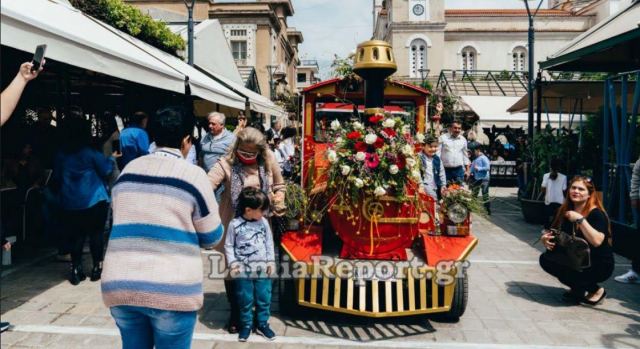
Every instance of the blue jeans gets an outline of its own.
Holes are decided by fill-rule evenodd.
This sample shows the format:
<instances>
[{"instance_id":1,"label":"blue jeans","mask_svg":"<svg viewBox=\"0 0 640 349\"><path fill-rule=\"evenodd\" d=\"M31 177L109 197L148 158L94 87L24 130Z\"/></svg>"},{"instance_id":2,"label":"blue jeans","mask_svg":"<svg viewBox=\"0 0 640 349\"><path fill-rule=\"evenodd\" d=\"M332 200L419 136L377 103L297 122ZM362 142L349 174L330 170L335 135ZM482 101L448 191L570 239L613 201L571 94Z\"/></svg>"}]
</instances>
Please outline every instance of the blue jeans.
<instances>
[{"instance_id":1,"label":"blue jeans","mask_svg":"<svg viewBox=\"0 0 640 349\"><path fill-rule=\"evenodd\" d=\"M461 184L464 182L465 170L464 166L459 166L457 167L453 167L449 168L445 167L445 172L447 183L452 183L452 182L456 183Z\"/></svg>"},{"instance_id":2,"label":"blue jeans","mask_svg":"<svg viewBox=\"0 0 640 349\"><path fill-rule=\"evenodd\" d=\"M482 179L480 180L475 180L472 184L471 186L473 195L475 198L479 193L481 189L482 192L482 198L484 205L485 209L490 212L489 192L490 180L488 179Z\"/></svg>"},{"instance_id":3,"label":"blue jeans","mask_svg":"<svg viewBox=\"0 0 640 349\"><path fill-rule=\"evenodd\" d=\"M120 331L123 345L123 349L151 349L155 347L157 349L190 349L195 326L197 311L188 312L170 311L145 307L131 306L115 306L110 308L113 317Z\"/></svg>"},{"instance_id":4,"label":"blue jeans","mask_svg":"<svg viewBox=\"0 0 640 349\"><path fill-rule=\"evenodd\" d=\"M237 299L239 311L239 326L242 328L253 328L253 308L255 303L257 325L260 326L267 324L270 316L270 312L272 285L272 280L268 278L239 278L234 280L235 284L235 291Z\"/></svg>"}]
</instances>

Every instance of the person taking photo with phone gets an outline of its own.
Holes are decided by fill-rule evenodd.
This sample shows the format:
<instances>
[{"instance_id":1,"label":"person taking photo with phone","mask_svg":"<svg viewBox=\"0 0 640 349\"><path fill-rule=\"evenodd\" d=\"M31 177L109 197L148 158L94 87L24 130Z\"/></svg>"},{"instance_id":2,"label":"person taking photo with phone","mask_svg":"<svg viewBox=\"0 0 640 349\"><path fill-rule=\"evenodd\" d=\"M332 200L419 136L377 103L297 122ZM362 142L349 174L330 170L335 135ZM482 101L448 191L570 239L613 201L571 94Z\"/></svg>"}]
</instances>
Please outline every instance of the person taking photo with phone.
<instances>
[{"instance_id":1,"label":"person taking photo with phone","mask_svg":"<svg viewBox=\"0 0 640 349\"><path fill-rule=\"evenodd\" d=\"M4 125L9 119L20 99L22 93L28 82L36 78L43 69L43 64L38 68L33 70L34 64L30 62L26 62L21 65L17 74L10 84L2 92L0 98L0 126Z\"/></svg>"}]
</instances>

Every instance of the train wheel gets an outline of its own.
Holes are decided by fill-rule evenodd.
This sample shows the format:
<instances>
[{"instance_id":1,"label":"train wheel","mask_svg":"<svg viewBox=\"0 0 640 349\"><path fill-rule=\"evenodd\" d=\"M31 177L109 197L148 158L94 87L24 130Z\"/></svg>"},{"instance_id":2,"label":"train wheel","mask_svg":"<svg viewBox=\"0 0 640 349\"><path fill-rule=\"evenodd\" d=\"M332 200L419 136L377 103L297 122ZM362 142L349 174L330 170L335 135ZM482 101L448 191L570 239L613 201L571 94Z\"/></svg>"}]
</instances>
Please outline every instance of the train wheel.
<instances>
[{"instance_id":1,"label":"train wheel","mask_svg":"<svg viewBox=\"0 0 640 349\"><path fill-rule=\"evenodd\" d=\"M465 272L461 278L456 278L456 283L454 293L450 310L448 312L440 314L443 320L455 322L463 315L466 309L468 301L468 278Z\"/></svg>"}]
</instances>

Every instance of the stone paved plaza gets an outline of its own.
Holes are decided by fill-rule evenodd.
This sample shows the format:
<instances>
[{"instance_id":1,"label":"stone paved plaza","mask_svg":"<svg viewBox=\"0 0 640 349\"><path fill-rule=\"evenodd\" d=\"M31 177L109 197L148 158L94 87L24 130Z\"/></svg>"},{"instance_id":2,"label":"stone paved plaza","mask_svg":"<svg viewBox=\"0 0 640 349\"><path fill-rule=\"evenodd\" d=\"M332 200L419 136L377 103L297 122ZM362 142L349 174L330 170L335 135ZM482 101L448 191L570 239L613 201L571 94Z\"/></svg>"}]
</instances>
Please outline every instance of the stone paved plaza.
<instances>
[{"instance_id":1,"label":"stone paved plaza","mask_svg":"<svg viewBox=\"0 0 640 349\"><path fill-rule=\"evenodd\" d=\"M227 334L223 329L228 313L222 281L205 280L205 305L199 314L193 348L353 348L365 346L369 348L592 348L640 348L640 286L618 284L611 279L604 284L609 296L603 305L596 307L566 305L561 299L562 285L539 268L537 262L542 246L531 244L539 234L540 227L527 224L523 221L513 189L492 188L491 195L495 197L492 216L487 220L476 216L472 228L480 243L471 255L469 306L459 323L448 323L424 316L389 319L366 319L312 311L295 318L280 316L276 299L271 325L280 337L275 342L268 343L254 335L247 344L236 343L236 336ZM2 278L1 295L2 321L10 321L15 327L0 336L2 348L119 348L120 341L115 324L101 301L99 283L86 281L75 287L65 281L67 266L48 259L19 269ZM626 271L630 261L617 257L616 275Z\"/></svg>"}]
</instances>

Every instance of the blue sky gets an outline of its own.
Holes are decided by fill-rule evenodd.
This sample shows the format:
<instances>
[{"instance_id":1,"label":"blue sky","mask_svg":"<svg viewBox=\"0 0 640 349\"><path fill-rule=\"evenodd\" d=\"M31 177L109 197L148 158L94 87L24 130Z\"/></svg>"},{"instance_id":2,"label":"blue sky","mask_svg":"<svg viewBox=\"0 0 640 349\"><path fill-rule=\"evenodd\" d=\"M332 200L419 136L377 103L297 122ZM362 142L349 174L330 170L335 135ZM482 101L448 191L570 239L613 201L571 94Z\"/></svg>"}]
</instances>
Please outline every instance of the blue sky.
<instances>
[{"instance_id":1,"label":"blue sky","mask_svg":"<svg viewBox=\"0 0 640 349\"><path fill-rule=\"evenodd\" d=\"M300 47L300 59L317 59L320 65L322 77L326 77L329 72L329 67L335 53L343 58L356 48L357 44L370 38L372 34L373 21L372 16L372 0L292 0L295 12L294 16L288 19L289 26L294 26L303 33L304 42ZM524 9L524 4L522 0L445 0L446 8L507 8ZM530 1L531 5L537 5L538 1ZM544 0L542 7L546 9L546 0Z\"/></svg>"}]
</instances>

